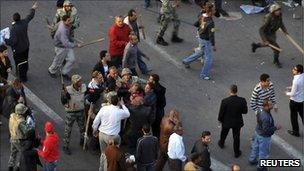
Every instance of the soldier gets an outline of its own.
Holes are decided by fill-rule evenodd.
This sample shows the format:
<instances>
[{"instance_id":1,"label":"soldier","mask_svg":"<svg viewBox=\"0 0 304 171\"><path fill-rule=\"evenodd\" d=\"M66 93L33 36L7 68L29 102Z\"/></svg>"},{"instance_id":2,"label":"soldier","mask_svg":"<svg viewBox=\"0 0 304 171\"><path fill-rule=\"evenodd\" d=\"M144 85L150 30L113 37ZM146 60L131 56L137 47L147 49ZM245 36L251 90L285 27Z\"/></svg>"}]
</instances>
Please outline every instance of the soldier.
<instances>
[{"instance_id":1,"label":"soldier","mask_svg":"<svg viewBox=\"0 0 304 171\"><path fill-rule=\"evenodd\" d=\"M71 152L69 148L70 138L73 125L76 120L78 124L81 137L80 140L80 146L83 146L84 140L84 133L85 129L84 124L84 116L85 118L84 111L84 98L86 90L86 85L82 83L82 78L81 76L76 74L77 75L73 75L71 79L72 85L66 87L65 93L63 93L62 98L63 100L66 113L65 127L64 138L63 142L64 142L63 150L65 154L70 155L71 155Z\"/></svg>"},{"instance_id":2,"label":"soldier","mask_svg":"<svg viewBox=\"0 0 304 171\"><path fill-rule=\"evenodd\" d=\"M19 159L17 159L18 153L21 152L21 146L22 140L24 140L26 139L26 135L29 129L23 116L23 115L27 110L28 109L24 104L20 103L18 104L17 104L15 108L15 112L10 115L9 123L10 139L11 147L11 151L9 160L8 165L9 168L8 169L9 171L13 171L15 166L16 168L17 171L19 167Z\"/></svg>"},{"instance_id":3,"label":"soldier","mask_svg":"<svg viewBox=\"0 0 304 171\"><path fill-rule=\"evenodd\" d=\"M158 44L165 46L169 45L168 44L163 38L163 36L165 32L170 21L172 20L173 22L174 27L172 36L171 40L172 42L176 42L178 43L183 41L183 39L182 39L177 36L180 23L178 16L176 12L176 9L179 5L179 0L174 0L174 3L170 3L169 0L161 0L162 4L160 12L161 13L160 18L160 23L161 25L156 42Z\"/></svg>"},{"instance_id":4,"label":"soldier","mask_svg":"<svg viewBox=\"0 0 304 171\"><path fill-rule=\"evenodd\" d=\"M62 17L66 15L70 17L72 22L71 33L72 37L74 37L74 30L79 27L80 21L78 15L77 10L69 0L65 0L62 8L58 8L54 18L53 20L53 24L54 26L62 20Z\"/></svg>"},{"instance_id":5,"label":"soldier","mask_svg":"<svg viewBox=\"0 0 304 171\"><path fill-rule=\"evenodd\" d=\"M270 13L265 16L264 23L260 28L259 30L261 38L263 42L261 43L253 43L251 44L253 53L255 52L257 48L261 47L265 47L269 45L270 44L279 48L279 46L276 41L276 32L280 27L284 33L287 34L288 34L287 30L283 23L282 18L281 7L277 4L273 4L272 6L271 4L269 11ZM272 49L274 54L274 59L273 63L279 68L283 67L279 61L279 54L280 52L278 50Z\"/></svg>"}]
</instances>

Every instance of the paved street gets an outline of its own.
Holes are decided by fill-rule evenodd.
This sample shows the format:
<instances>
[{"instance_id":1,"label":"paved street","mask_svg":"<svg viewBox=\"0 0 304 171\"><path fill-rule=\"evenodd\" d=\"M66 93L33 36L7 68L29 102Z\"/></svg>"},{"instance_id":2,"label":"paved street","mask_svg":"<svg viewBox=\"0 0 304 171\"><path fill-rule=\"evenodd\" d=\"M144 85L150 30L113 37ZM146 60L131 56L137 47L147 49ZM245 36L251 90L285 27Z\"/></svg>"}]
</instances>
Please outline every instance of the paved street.
<instances>
[{"instance_id":1,"label":"paved street","mask_svg":"<svg viewBox=\"0 0 304 171\"><path fill-rule=\"evenodd\" d=\"M302 168L273 168L269 170L303 170L303 125L299 125L301 137L297 138L288 134L286 130L291 129L289 114L289 100L284 92L286 87L291 85L292 81L291 67L297 64L303 64L303 56L279 31L277 35L278 43L283 50L279 57L284 67L278 70L272 63L272 51L268 48L258 49L256 53L251 53L250 43L260 41L258 30L262 22L264 14L247 15L240 11L239 5L250 1L234 0L228 1L222 6L229 12L237 12L242 14L242 19L233 21L227 21L223 19L214 18L217 30L215 39L217 49L211 74L213 80L209 81L199 80L201 65L200 61L192 63L190 69L185 69L181 62L182 58L192 53L192 49L197 46L196 29L191 24L195 22L199 10L198 6L182 4L178 11L178 15L182 21L179 34L184 40L182 44L170 43L172 28L171 24L167 30L164 39L169 42L169 47L163 47L155 44L155 39L159 26L156 21L159 6L152 0L152 7L147 10L143 9L143 0L118 1L114 0L86 1L74 1L73 2L78 11L80 19L80 27L75 33L76 37L86 42L103 37L105 41L75 50L77 61L71 73L77 73L83 76L86 83L90 80L90 73L98 58L99 50L108 49L108 30L113 22L113 17L117 15L126 15L129 9L136 9L141 14L146 33L146 40L141 39L140 48L151 60L146 63L156 73L160 75L161 82L167 89L167 102L166 111L175 108L180 112L185 132L183 136L187 154L189 154L195 140L199 138L203 130L208 130L212 132L213 143L210 147L214 170L221 170L226 169L235 163L239 164L244 171L256 170L255 166L250 166L247 161L250 150L251 140L256 124L256 118L254 113L249 107L248 114L243 116L245 125L241 132L241 148L243 155L236 160L233 155L233 149L232 132L228 135L224 149L220 149L217 145L220 133L218 126L217 118L221 99L228 96L228 89L231 84L238 84L238 95L244 97L248 104L254 86L258 83L260 74L268 73L274 85L279 109L278 113L273 113L274 121L282 125L282 129L276 132L273 141L270 158L279 159L292 159L302 157ZM30 53L30 69L28 75L29 80L25 85L31 92L30 105L37 111L38 129L40 135L44 136L43 125L48 120L52 120L56 123L55 127L62 141L63 136L65 112L60 102L60 94L61 84L59 78L51 78L48 74L47 69L53 60L54 54L53 42L46 27L45 18L52 20L55 13L55 1L40 1L35 17L29 25ZM79 136L77 124L74 124L71 147L72 155L67 157L62 151L58 170L87 171L98 170L99 162L99 157L88 152L84 152L79 146ZM0 1L0 29L11 25L13 12L20 12L21 16L26 16L34 1ZM292 11L283 5L283 20L288 31L293 38L303 46L303 20L292 20ZM0 128L1 135L0 148L0 170L7 170L7 164L10 152L9 145L7 120L1 116L3 124ZM9 58L13 61L11 53Z\"/></svg>"}]
</instances>

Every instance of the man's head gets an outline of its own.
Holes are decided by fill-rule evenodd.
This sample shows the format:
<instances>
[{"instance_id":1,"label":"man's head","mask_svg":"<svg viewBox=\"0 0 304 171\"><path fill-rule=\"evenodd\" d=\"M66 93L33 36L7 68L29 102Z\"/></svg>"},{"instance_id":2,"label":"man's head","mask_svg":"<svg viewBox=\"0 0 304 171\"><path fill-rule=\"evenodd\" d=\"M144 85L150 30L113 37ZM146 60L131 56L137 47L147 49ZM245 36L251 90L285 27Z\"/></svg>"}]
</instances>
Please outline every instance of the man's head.
<instances>
[{"instance_id":1,"label":"man's head","mask_svg":"<svg viewBox=\"0 0 304 171\"><path fill-rule=\"evenodd\" d=\"M128 68L123 68L122 73L121 71L121 76L124 81L127 81L131 79L132 73L130 69Z\"/></svg>"},{"instance_id":2,"label":"man's head","mask_svg":"<svg viewBox=\"0 0 304 171\"><path fill-rule=\"evenodd\" d=\"M100 51L99 55L100 61L104 64L106 64L109 58L109 53L105 50L101 50L103 51Z\"/></svg>"},{"instance_id":3,"label":"man's head","mask_svg":"<svg viewBox=\"0 0 304 171\"><path fill-rule=\"evenodd\" d=\"M282 15L281 14L281 9L280 5L279 5L275 3L271 5L269 9L269 12L275 15L276 16Z\"/></svg>"},{"instance_id":4,"label":"man's head","mask_svg":"<svg viewBox=\"0 0 304 171\"><path fill-rule=\"evenodd\" d=\"M110 97L110 103L115 106L117 106L119 101L118 96L116 95L114 95Z\"/></svg>"},{"instance_id":5,"label":"man's head","mask_svg":"<svg viewBox=\"0 0 304 171\"><path fill-rule=\"evenodd\" d=\"M123 17L121 16L115 16L115 24L119 27L123 27Z\"/></svg>"},{"instance_id":6,"label":"man's head","mask_svg":"<svg viewBox=\"0 0 304 171\"><path fill-rule=\"evenodd\" d=\"M92 74L92 78L98 83L102 83L103 82L103 78L102 74L98 71L94 71Z\"/></svg>"},{"instance_id":7,"label":"man's head","mask_svg":"<svg viewBox=\"0 0 304 171\"><path fill-rule=\"evenodd\" d=\"M7 47L5 45L1 45L0 48L0 57L4 57L9 55L8 54Z\"/></svg>"},{"instance_id":8,"label":"man's head","mask_svg":"<svg viewBox=\"0 0 304 171\"><path fill-rule=\"evenodd\" d=\"M63 4L63 8L66 12L70 12L71 11L73 6L71 2L69 0L65 0Z\"/></svg>"},{"instance_id":9,"label":"man's head","mask_svg":"<svg viewBox=\"0 0 304 171\"><path fill-rule=\"evenodd\" d=\"M267 74L263 73L260 77L260 83L263 89L264 88L268 88L270 84L270 76Z\"/></svg>"},{"instance_id":10,"label":"man's head","mask_svg":"<svg viewBox=\"0 0 304 171\"><path fill-rule=\"evenodd\" d=\"M137 20L137 14L135 10L134 9L130 9L132 10L129 10L128 15L129 21L133 22Z\"/></svg>"},{"instance_id":11,"label":"man's head","mask_svg":"<svg viewBox=\"0 0 304 171\"><path fill-rule=\"evenodd\" d=\"M53 134L54 132L54 127L52 123L48 121L48 122L45 123L45 125L44 129L47 135L48 134Z\"/></svg>"},{"instance_id":12,"label":"man's head","mask_svg":"<svg viewBox=\"0 0 304 171\"><path fill-rule=\"evenodd\" d=\"M143 97L141 96L134 96L136 97L131 97L130 100L131 102L130 103L135 106L139 106L143 104L144 102Z\"/></svg>"},{"instance_id":13,"label":"man's head","mask_svg":"<svg viewBox=\"0 0 304 171\"><path fill-rule=\"evenodd\" d=\"M179 135L182 136L183 134L183 128L181 123L180 122L174 126L174 132Z\"/></svg>"},{"instance_id":14,"label":"man's head","mask_svg":"<svg viewBox=\"0 0 304 171\"><path fill-rule=\"evenodd\" d=\"M203 131L202 134L201 139L204 144L209 145L211 142L211 133L208 131Z\"/></svg>"},{"instance_id":15,"label":"man's head","mask_svg":"<svg viewBox=\"0 0 304 171\"><path fill-rule=\"evenodd\" d=\"M234 85L231 85L229 91L231 95L236 95L238 90L236 85L232 84Z\"/></svg>"},{"instance_id":16,"label":"man's head","mask_svg":"<svg viewBox=\"0 0 304 171\"><path fill-rule=\"evenodd\" d=\"M178 124L178 123L180 120L179 116L179 112L177 110L173 109L169 112L169 119L176 124Z\"/></svg>"},{"instance_id":17,"label":"man's head","mask_svg":"<svg viewBox=\"0 0 304 171\"><path fill-rule=\"evenodd\" d=\"M292 70L293 75L298 75L303 73L303 65L299 64L295 66L294 66Z\"/></svg>"},{"instance_id":18,"label":"man's head","mask_svg":"<svg viewBox=\"0 0 304 171\"><path fill-rule=\"evenodd\" d=\"M193 153L192 155L191 153L190 159L193 163L197 165L200 161L201 163L202 157L203 156L199 153Z\"/></svg>"},{"instance_id":19,"label":"man's head","mask_svg":"<svg viewBox=\"0 0 304 171\"><path fill-rule=\"evenodd\" d=\"M151 74L149 77L148 81L150 82L154 82L154 84L158 84L159 82L159 75L155 74Z\"/></svg>"},{"instance_id":20,"label":"man's head","mask_svg":"<svg viewBox=\"0 0 304 171\"><path fill-rule=\"evenodd\" d=\"M144 124L142 128L143 133L146 135L146 134L150 134L150 125L146 124Z\"/></svg>"},{"instance_id":21,"label":"man's head","mask_svg":"<svg viewBox=\"0 0 304 171\"><path fill-rule=\"evenodd\" d=\"M82 77L80 75L76 74L71 77L71 81L74 87L78 88L82 86Z\"/></svg>"},{"instance_id":22,"label":"man's head","mask_svg":"<svg viewBox=\"0 0 304 171\"><path fill-rule=\"evenodd\" d=\"M151 82L148 82L145 87L145 93L153 92L155 88L155 84Z\"/></svg>"},{"instance_id":23,"label":"man's head","mask_svg":"<svg viewBox=\"0 0 304 171\"><path fill-rule=\"evenodd\" d=\"M240 171L240 166L236 164L233 164L231 167L231 171Z\"/></svg>"},{"instance_id":24,"label":"man's head","mask_svg":"<svg viewBox=\"0 0 304 171\"><path fill-rule=\"evenodd\" d=\"M271 101L267 99L263 101L263 110L269 113L270 113L270 112L273 107L273 105Z\"/></svg>"},{"instance_id":25,"label":"man's head","mask_svg":"<svg viewBox=\"0 0 304 171\"><path fill-rule=\"evenodd\" d=\"M69 17L71 16L65 15L62 17L62 20L65 26L70 27L72 26L72 19Z\"/></svg>"},{"instance_id":26,"label":"man's head","mask_svg":"<svg viewBox=\"0 0 304 171\"><path fill-rule=\"evenodd\" d=\"M136 35L132 34L129 36L130 42L131 44L136 45L138 42L138 37Z\"/></svg>"},{"instance_id":27,"label":"man's head","mask_svg":"<svg viewBox=\"0 0 304 171\"><path fill-rule=\"evenodd\" d=\"M113 66L109 68L109 76L113 78L116 78L118 74L117 70L115 66Z\"/></svg>"},{"instance_id":28,"label":"man's head","mask_svg":"<svg viewBox=\"0 0 304 171\"><path fill-rule=\"evenodd\" d=\"M14 13L13 16L13 21L16 22L21 20L21 17L19 13L17 12L18 13Z\"/></svg>"},{"instance_id":29,"label":"man's head","mask_svg":"<svg viewBox=\"0 0 304 171\"><path fill-rule=\"evenodd\" d=\"M20 103L18 103L15 107L15 112L16 114L23 115L28 109L24 104Z\"/></svg>"}]
</instances>

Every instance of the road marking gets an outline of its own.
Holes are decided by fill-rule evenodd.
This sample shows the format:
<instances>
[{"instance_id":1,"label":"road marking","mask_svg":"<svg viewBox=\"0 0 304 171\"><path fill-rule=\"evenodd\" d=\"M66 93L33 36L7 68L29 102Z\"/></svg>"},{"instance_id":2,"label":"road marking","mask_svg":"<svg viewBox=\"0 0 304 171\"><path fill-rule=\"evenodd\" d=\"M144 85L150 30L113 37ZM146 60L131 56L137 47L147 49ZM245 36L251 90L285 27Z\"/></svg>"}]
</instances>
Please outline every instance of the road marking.
<instances>
[{"instance_id":1,"label":"road marking","mask_svg":"<svg viewBox=\"0 0 304 171\"><path fill-rule=\"evenodd\" d=\"M49 107L37 96L28 88L23 84L25 94L27 99L28 99L38 108L51 119L57 124L64 124L64 120L56 113ZM10 73L10 78L14 80L15 78L16 77L11 74Z\"/></svg>"},{"instance_id":2,"label":"road marking","mask_svg":"<svg viewBox=\"0 0 304 171\"><path fill-rule=\"evenodd\" d=\"M284 140L278 136L274 134L272 137L273 142L289 155L295 159L300 159L303 167L304 164L304 157L303 152L301 152L297 150Z\"/></svg>"}]
</instances>

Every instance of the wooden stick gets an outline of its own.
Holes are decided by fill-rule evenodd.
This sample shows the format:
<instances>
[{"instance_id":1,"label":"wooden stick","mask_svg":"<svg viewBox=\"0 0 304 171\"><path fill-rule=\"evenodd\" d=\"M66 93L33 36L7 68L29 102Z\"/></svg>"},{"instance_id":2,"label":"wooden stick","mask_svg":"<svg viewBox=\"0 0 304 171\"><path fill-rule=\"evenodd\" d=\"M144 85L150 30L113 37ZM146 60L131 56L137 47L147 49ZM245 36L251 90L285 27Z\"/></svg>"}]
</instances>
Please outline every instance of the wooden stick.
<instances>
[{"instance_id":1,"label":"wooden stick","mask_svg":"<svg viewBox=\"0 0 304 171\"><path fill-rule=\"evenodd\" d=\"M94 40L90 42L83 44L81 47L87 46L95 43L100 42L104 40L104 38L99 39L95 40Z\"/></svg>"},{"instance_id":2,"label":"wooden stick","mask_svg":"<svg viewBox=\"0 0 304 171\"><path fill-rule=\"evenodd\" d=\"M303 54L304 54L304 51L298 43L288 34L285 34L284 32L284 34L291 43ZM279 30L283 32L281 29Z\"/></svg>"},{"instance_id":3,"label":"wooden stick","mask_svg":"<svg viewBox=\"0 0 304 171\"><path fill-rule=\"evenodd\" d=\"M142 32L143 38L146 39L146 37L144 27L141 19L141 15L139 15L139 18L138 16L140 26L142 26L141 30Z\"/></svg>"},{"instance_id":4,"label":"wooden stick","mask_svg":"<svg viewBox=\"0 0 304 171\"><path fill-rule=\"evenodd\" d=\"M268 46L280 52L283 51L282 49L271 44L268 44Z\"/></svg>"}]
</instances>

